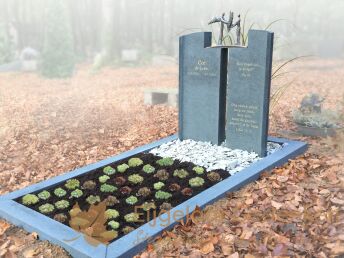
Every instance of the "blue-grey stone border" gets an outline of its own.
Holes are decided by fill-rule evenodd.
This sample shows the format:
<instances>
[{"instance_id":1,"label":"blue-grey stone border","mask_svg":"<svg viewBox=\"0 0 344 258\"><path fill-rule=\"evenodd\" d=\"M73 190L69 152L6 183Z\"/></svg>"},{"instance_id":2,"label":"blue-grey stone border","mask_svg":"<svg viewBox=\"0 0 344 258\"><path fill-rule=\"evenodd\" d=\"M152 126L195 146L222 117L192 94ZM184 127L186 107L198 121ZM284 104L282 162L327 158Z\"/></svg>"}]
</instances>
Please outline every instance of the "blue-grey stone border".
<instances>
[{"instance_id":1,"label":"blue-grey stone border","mask_svg":"<svg viewBox=\"0 0 344 258\"><path fill-rule=\"evenodd\" d=\"M269 138L270 141L286 145L283 148L253 164L249 167L228 178L172 209L169 214L164 214L156 219L156 225L152 226L152 222L143 225L129 234L122 237L118 240L107 246L102 244L96 247L89 244L87 242L81 234L66 226L24 206L13 201L15 199L26 194L52 186L69 179L126 158L159 146L164 143L177 139L177 135L174 135L152 143L87 166L14 192L8 194L0 197L0 217L3 218L16 225L22 227L29 232L37 232L41 239L45 239L66 249L73 257L82 258L86 257L95 258L100 258L129 257L134 255L143 250L149 241L164 231L172 227L181 219L192 213L196 206L203 207L214 202L224 196L226 193L234 191L247 184L258 179L262 172L272 169L285 163L290 159L302 154L307 150L307 144L302 142L276 138Z\"/></svg>"}]
</instances>

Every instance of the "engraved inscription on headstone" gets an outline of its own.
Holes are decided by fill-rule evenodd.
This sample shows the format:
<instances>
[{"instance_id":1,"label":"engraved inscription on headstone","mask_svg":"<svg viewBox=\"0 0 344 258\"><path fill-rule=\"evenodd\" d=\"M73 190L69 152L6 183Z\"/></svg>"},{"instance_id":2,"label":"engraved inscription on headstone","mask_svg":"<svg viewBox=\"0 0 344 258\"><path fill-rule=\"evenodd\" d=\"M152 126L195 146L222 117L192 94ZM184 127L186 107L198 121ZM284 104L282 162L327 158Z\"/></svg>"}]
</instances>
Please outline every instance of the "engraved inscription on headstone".
<instances>
[{"instance_id":1,"label":"engraved inscription on headstone","mask_svg":"<svg viewBox=\"0 0 344 258\"><path fill-rule=\"evenodd\" d=\"M228 50L225 48L210 48L212 39L212 32L202 32L183 36L180 38L179 99L179 137L181 140L188 139L210 142L214 144L219 144L223 142L225 137L225 113L226 89Z\"/></svg>"},{"instance_id":2,"label":"engraved inscription on headstone","mask_svg":"<svg viewBox=\"0 0 344 258\"><path fill-rule=\"evenodd\" d=\"M254 30L250 30L248 35L249 43L248 48L232 48L229 50L228 73L227 103L226 142L228 147L235 149L240 149L257 152L260 156L266 156L268 131L269 109L269 104L271 77L273 46L273 33L265 31Z\"/></svg>"}]
</instances>

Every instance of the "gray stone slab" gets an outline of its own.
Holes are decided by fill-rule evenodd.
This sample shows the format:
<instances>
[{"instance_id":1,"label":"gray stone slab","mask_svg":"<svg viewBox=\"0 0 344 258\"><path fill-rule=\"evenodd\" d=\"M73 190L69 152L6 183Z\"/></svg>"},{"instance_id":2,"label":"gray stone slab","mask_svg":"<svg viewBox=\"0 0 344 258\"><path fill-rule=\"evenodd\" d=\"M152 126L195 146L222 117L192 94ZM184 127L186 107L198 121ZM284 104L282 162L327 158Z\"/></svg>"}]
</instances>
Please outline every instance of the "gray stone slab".
<instances>
[{"instance_id":1,"label":"gray stone slab","mask_svg":"<svg viewBox=\"0 0 344 258\"><path fill-rule=\"evenodd\" d=\"M219 144L224 141L225 135L225 108L227 59L228 51L226 48L210 48L212 39L212 32L199 32L180 37L179 78L179 138L183 140L188 139L210 142L214 144Z\"/></svg>"},{"instance_id":2,"label":"gray stone slab","mask_svg":"<svg viewBox=\"0 0 344 258\"><path fill-rule=\"evenodd\" d=\"M249 151L253 151L263 157L266 155L268 131L270 90L273 47L273 33L266 31L254 30L250 30L248 36L249 43L247 48L243 47L233 48L229 48L228 74L227 103L226 140L228 148L241 149Z\"/></svg>"},{"instance_id":3,"label":"gray stone slab","mask_svg":"<svg viewBox=\"0 0 344 258\"><path fill-rule=\"evenodd\" d=\"M179 106L178 105L178 89L176 88L162 88L160 89L145 89L144 94L144 101L145 105L165 105L175 107Z\"/></svg>"}]
</instances>

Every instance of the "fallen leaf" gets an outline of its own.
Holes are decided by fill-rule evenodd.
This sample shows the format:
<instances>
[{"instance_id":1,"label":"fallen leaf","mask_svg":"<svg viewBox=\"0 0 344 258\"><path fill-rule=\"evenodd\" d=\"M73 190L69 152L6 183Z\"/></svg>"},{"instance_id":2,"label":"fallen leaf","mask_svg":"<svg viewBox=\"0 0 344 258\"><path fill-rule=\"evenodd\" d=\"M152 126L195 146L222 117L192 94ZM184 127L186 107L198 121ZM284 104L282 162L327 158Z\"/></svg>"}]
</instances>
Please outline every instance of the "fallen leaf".
<instances>
[{"instance_id":1,"label":"fallen leaf","mask_svg":"<svg viewBox=\"0 0 344 258\"><path fill-rule=\"evenodd\" d=\"M34 238L33 239L37 240L39 237L38 233L34 232L33 231L30 235Z\"/></svg>"},{"instance_id":2,"label":"fallen leaf","mask_svg":"<svg viewBox=\"0 0 344 258\"><path fill-rule=\"evenodd\" d=\"M228 258L239 258L239 253L237 252L234 253L228 256Z\"/></svg>"},{"instance_id":3,"label":"fallen leaf","mask_svg":"<svg viewBox=\"0 0 344 258\"><path fill-rule=\"evenodd\" d=\"M339 199L335 197L336 198L332 198L331 201L333 203L339 205L344 205L344 199Z\"/></svg>"},{"instance_id":4,"label":"fallen leaf","mask_svg":"<svg viewBox=\"0 0 344 258\"><path fill-rule=\"evenodd\" d=\"M0 236L1 236L5 233L8 228L10 228L10 224L8 224L8 223L4 221L0 221Z\"/></svg>"},{"instance_id":5,"label":"fallen leaf","mask_svg":"<svg viewBox=\"0 0 344 258\"><path fill-rule=\"evenodd\" d=\"M207 241L202 243L200 250L202 254L208 254L214 251L215 250L213 242L210 240Z\"/></svg>"},{"instance_id":6,"label":"fallen leaf","mask_svg":"<svg viewBox=\"0 0 344 258\"><path fill-rule=\"evenodd\" d=\"M6 258L17 258L17 255L13 252L9 250L7 250L3 257Z\"/></svg>"},{"instance_id":7,"label":"fallen leaf","mask_svg":"<svg viewBox=\"0 0 344 258\"><path fill-rule=\"evenodd\" d=\"M249 228L245 226L242 231L242 234L240 236L241 239L245 239L247 240L251 238L253 234L253 233L252 229Z\"/></svg>"},{"instance_id":8,"label":"fallen leaf","mask_svg":"<svg viewBox=\"0 0 344 258\"><path fill-rule=\"evenodd\" d=\"M79 211L80 207L77 203L73 206L71 214L71 218L69 224L73 229L80 232L84 234L86 240L93 246L97 246L101 243L107 244L119 235L116 231L107 231L105 224L106 224L107 220L105 215L106 207L106 200L96 205L91 205L87 211Z\"/></svg>"},{"instance_id":9,"label":"fallen leaf","mask_svg":"<svg viewBox=\"0 0 344 258\"><path fill-rule=\"evenodd\" d=\"M290 179L286 176L277 176L277 181L282 182L280 183L284 183L288 181Z\"/></svg>"},{"instance_id":10,"label":"fallen leaf","mask_svg":"<svg viewBox=\"0 0 344 258\"><path fill-rule=\"evenodd\" d=\"M154 251L154 247L153 244L148 244L146 250L148 251L146 252L150 252L149 253Z\"/></svg>"},{"instance_id":11,"label":"fallen leaf","mask_svg":"<svg viewBox=\"0 0 344 258\"><path fill-rule=\"evenodd\" d=\"M278 244L278 246L277 244L273 250L272 255L275 256L282 256L286 254L287 254L287 250L288 250L286 246L287 245L282 244Z\"/></svg>"},{"instance_id":12,"label":"fallen leaf","mask_svg":"<svg viewBox=\"0 0 344 258\"><path fill-rule=\"evenodd\" d=\"M235 239L234 243L236 248L239 250L247 250L249 247L250 241L243 239Z\"/></svg>"},{"instance_id":13,"label":"fallen leaf","mask_svg":"<svg viewBox=\"0 0 344 258\"><path fill-rule=\"evenodd\" d=\"M196 206L194 211L192 213L190 217L191 217L191 219L192 223L197 224L200 222L201 214L202 216L202 211L200 207L198 206Z\"/></svg>"},{"instance_id":14,"label":"fallen leaf","mask_svg":"<svg viewBox=\"0 0 344 258\"><path fill-rule=\"evenodd\" d=\"M271 200L271 205L278 210L282 207L283 207L283 203L281 203Z\"/></svg>"},{"instance_id":15,"label":"fallen leaf","mask_svg":"<svg viewBox=\"0 0 344 258\"><path fill-rule=\"evenodd\" d=\"M245 204L249 205L253 204L254 201L253 198L248 198L247 200L246 198Z\"/></svg>"},{"instance_id":16,"label":"fallen leaf","mask_svg":"<svg viewBox=\"0 0 344 258\"><path fill-rule=\"evenodd\" d=\"M173 239L178 237L176 235L176 234L170 231L165 231L164 233L168 236Z\"/></svg>"},{"instance_id":17,"label":"fallen leaf","mask_svg":"<svg viewBox=\"0 0 344 258\"><path fill-rule=\"evenodd\" d=\"M219 244L221 248L222 252L225 256L230 256L228 255L232 254L233 250L231 246L227 243L224 241L220 241Z\"/></svg>"},{"instance_id":18,"label":"fallen leaf","mask_svg":"<svg viewBox=\"0 0 344 258\"><path fill-rule=\"evenodd\" d=\"M338 255L343 254L344 252L344 247L343 243L342 243L339 241L335 242L337 243L330 243L325 245L326 248L330 249L333 254Z\"/></svg>"},{"instance_id":19,"label":"fallen leaf","mask_svg":"<svg viewBox=\"0 0 344 258\"><path fill-rule=\"evenodd\" d=\"M23 252L23 256L26 258L31 258L36 256L40 253L39 252L38 248L32 248L34 249L29 249Z\"/></svg>"},{"instance_id":20,"label":"fallen leaf","mask_svg":"<svg viewBox=\"0 0 344 258\"><path fill-rule=\"evenodd\" d=\"M319 193L322 195L328 196L328 194L329 196L331 192L327 189L322 189Z\"/></svg>"},{"instance_id":21,"label":"fallen leaf","mask_svg":"<svg viewBox=\"0 0 344 258\"><path fill-rule=\"evenodd\" d=\"M0 250L4 250L8 248L11 242L12 241L8 239L8 240L3 243L0 242L1 243Z\"/></svg>"}]
</instances>

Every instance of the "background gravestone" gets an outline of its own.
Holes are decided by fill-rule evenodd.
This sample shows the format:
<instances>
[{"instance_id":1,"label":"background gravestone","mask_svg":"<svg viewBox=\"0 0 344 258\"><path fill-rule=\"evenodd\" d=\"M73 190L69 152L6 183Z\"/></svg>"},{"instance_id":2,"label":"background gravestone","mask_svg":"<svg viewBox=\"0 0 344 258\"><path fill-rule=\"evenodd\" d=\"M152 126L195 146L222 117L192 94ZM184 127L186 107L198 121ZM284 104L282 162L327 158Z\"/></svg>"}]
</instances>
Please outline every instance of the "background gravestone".
<instances>
[{"instance_id":1,"label":"background gravestone","mask_svg":"<svg viewBox=\"0 0 344 258\"><path fill-rule=\"evenodd\" d=\"M247 48L244 47L232 48L229 51L228 74L227 103L226 142L227 146L233 149L239 149L256 152L261 156L266 156L268 131L269 109L269 105L271 78L273 47L273 33L265 31L254 30L250 30L248 36L249 43Z\"/></svg>"},{"instance_id":2,"label":"background gravestone","mask_svg":"<svg viewBox=\"0 0 344 258\"><path fill-rule=\"evenodd\" d=\"M183 36L180 38L179 77L179 135L180 140L190 139L200 141L212 142L214 144L219 144L225 140L225 110L227 70L228 50L225 48L210 48L212 40L212 32L201 32Z\"/></svg>"}]
</instances>

